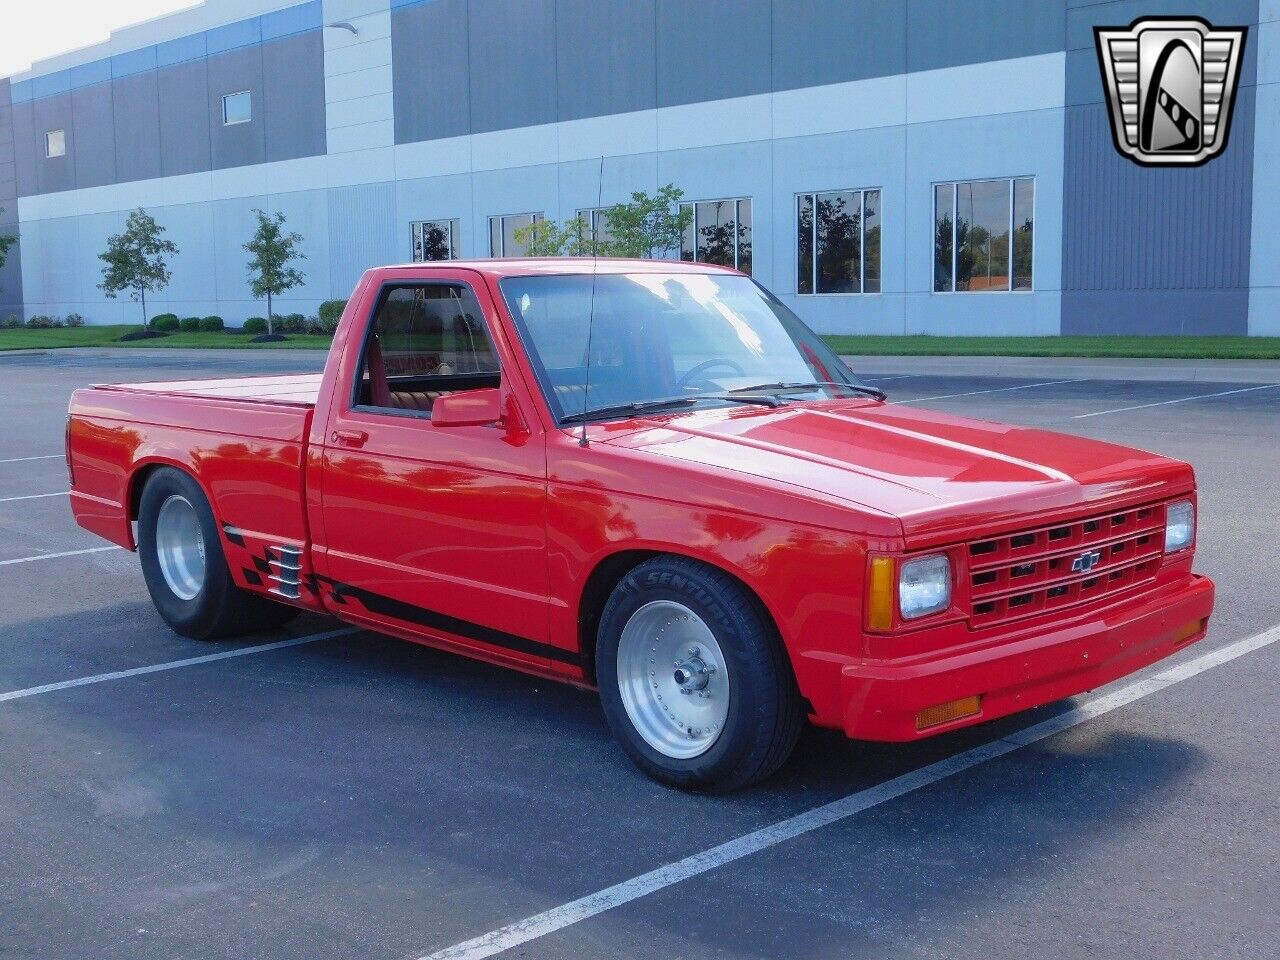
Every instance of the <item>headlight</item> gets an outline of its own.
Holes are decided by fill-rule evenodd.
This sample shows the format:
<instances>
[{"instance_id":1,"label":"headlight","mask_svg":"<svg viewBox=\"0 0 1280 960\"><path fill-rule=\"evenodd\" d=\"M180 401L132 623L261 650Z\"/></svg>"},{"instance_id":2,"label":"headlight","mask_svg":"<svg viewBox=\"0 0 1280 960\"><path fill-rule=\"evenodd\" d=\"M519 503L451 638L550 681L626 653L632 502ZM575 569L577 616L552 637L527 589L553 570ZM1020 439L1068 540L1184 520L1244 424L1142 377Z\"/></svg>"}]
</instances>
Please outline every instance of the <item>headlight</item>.
<instances>
[{"instance_id":1,"label":"headlight","mask_svg":"<svg viewBox=\"0 0 1280 960\"><path fill-rule=\"evenodd\" d=\"M1189 546L1193 542L1195 531L1195 513L1193 504L1189 501L1181 501L1169 505L1166 510L1165 553L1178 551Z\"/></svg>"},{"instance_id":2,"label":"headlight","mask_svg":"<svg viewBox=\"0 0 1280 960\"><path fill-rule=\"evenodd\" d=\"M950 605L951 593L951 577L949 559L944 555L936 555L907 561L901 564L899 579L899 607L903 619L914 619L944 610Z\"/></svg>"}]
</instances>

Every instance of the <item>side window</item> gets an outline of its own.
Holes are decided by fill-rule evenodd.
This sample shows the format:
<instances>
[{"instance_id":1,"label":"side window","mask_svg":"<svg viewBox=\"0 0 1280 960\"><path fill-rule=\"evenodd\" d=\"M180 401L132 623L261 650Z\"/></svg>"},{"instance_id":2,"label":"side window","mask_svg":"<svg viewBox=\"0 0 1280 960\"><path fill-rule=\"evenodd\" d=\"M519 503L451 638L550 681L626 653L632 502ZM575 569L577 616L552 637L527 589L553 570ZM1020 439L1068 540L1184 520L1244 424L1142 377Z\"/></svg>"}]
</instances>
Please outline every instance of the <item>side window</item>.
<instances>
[{"instance_id":1,"label":"side window","mask_svg":"<svg viewBox=\"0 0 1280 960\"><path fill-rule=\"evenodd\" d=\"M424 284L393 287L386 291L369 330L364 349L355 403L360 406L428 414L436 398L448 393L499 386L500 378L499 364L479 305L470 289L462 284Z\"/></svg>"}]
</instances>

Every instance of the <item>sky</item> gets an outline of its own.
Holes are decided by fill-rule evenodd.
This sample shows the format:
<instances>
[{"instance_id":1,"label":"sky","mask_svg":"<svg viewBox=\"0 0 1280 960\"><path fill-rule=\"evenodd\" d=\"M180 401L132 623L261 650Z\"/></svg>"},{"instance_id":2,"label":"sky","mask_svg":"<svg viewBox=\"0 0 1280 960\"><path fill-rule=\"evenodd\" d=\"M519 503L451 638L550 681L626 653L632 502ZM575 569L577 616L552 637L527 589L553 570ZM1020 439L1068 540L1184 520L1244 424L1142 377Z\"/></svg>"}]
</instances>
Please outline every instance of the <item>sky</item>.
<instances>
[{"instance_id":1,"label":"sky","mask_svg":"<svg viewBox=\"0 0 1280 960\"><path fill-rule=\"evenodd\" d=\"M197 0L35 0L8 0L4 14L5 28L0 31L0 78L28 69L33 62L106 40L112 30L199 4Z\"/></svg>"}]
</instances>

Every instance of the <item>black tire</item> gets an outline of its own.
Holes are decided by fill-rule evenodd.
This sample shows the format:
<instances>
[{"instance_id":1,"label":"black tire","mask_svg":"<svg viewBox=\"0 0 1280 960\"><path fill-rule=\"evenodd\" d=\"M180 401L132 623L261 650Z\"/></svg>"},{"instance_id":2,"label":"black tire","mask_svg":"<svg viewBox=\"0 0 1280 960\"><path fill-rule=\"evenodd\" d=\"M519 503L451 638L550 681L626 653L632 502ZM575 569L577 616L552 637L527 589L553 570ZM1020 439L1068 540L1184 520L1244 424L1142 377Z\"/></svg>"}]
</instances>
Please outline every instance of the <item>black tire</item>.
<instances>
[{"instance_id":1,"label":"black tire","mask_svg":"<svg viewBox=\"0 0 1280 960\"><path fill-rule=\"evenodd\" d=\"M145 581L156 609L172 630L185 637L208 640L274 629L293 619L300 611L295 607L265 599L240 588L232 581L215 518L199 484L188 473L164 466L148 476L140 500L138 526L139 553ZM157 520L162 506L172 496L181 496L194 507L204 545L205 573L203 583L194 597L186 600L172 589L162 570L156 543Z\"/></svg>"},{"instance_id":2,"label":"black tire","mask_svg":"<svg viewBox=\"0 0 1280 960\"><path fill-rule=\"evenodd\" d=\"M627 574L615 588L602 613L596 645L596 674L605 716L616 738L639 768L653 779L681 789L723 793L758 782L773 774L790 757L806 718L787 654L773 624L757 598L732 577L702 563L682 557L666 556L645 561ZM619 645L624 628L636 610L655 600L675 601L696 613L711 631L723 655L729 676L728 716L717 738L701 755L687 759L673 758L655 749L635 727L624 704L618 681Z\"/></svg>"}]
</instances>

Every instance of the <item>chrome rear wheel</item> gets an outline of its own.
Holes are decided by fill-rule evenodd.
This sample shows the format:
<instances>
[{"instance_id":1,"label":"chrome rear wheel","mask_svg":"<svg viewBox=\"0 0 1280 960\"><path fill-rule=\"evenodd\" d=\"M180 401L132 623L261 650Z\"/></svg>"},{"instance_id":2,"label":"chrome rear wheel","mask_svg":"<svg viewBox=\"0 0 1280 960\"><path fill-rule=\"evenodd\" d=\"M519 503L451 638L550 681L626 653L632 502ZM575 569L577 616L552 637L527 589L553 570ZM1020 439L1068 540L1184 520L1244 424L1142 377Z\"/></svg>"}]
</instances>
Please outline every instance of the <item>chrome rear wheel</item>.
<instances>
[{"instance_id":1,"label":"chrome rear wheel","mask_svg":"<svg viewBox=\"0 0 1280 960\"><path fill-rule=\"evenodd\" d=\"M205 584L207 569L206 550L199 517L194 506L187 498L179 494L173 494L166 499L161 506L156 519L155 540L156 557L167 586L180 599L190 601L198 595Z\"/></svg>"},{"instance_id":2,"label":"chrome rear wheel","mask_svg":"<svg viewBox=\"0 0 1280 960\"><path fill-rule=\"evenodd\" d=\"M649 746L667 758L685 760L699 757L712 748L724 729L729 712L730 680L726 659L711 629L696 612L683 604L670 600L654 600L639 607L626 622L618 642L617 675L620 698L632 725Z\"/></svg>"}]
</instances>

